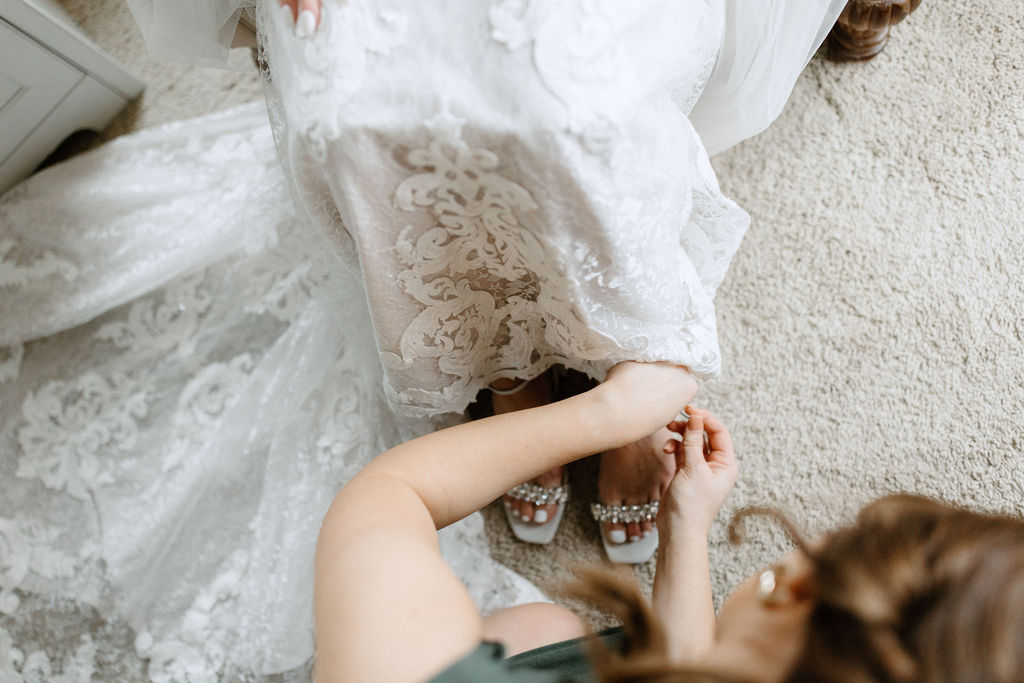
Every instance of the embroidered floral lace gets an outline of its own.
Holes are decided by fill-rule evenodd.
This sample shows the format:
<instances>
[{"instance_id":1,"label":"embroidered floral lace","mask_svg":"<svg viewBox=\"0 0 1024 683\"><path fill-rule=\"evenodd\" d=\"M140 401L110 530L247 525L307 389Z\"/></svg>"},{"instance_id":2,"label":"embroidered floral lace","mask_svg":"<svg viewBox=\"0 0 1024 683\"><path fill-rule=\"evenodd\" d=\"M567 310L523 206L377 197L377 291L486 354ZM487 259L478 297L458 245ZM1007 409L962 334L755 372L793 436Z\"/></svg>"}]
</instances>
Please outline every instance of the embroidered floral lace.
<instances>
[{"instance_id":1,"label":"embroidered floral lace","mask_svg":"<svg viewBox=\"0 0 1024 683\"><path fill-rule=\"evenodd\" d=\"M328 3L315 38L296 41L271 0L256 7L267 62L270 127L262 104L143 132L43 172L0 200L0 444L0 681L126 680L197 681L248 679L279 671L301 678L311 656L312 554L321 517L338 487L379 451L457 415L480 389L498 377L531 377L556 362L599 376L620 359L674 360L710 376L720 368L712 299L747 225L747 215L720 193L699 138L685 116L712 70L723 26L722 5L710 0L678 2L442 2L428 9L397 2ZM442 533L442 550L485 610L543 597L529 584L490 559L478 516Z\"/></svg>"},{"instance_id":2,"label":"embroidered floral lace","mask_svg":"<svg viewBox=\"0 0 1024 683\"><path fill-rule=\"evenodd\" d=\"M261 104L256 105L131 136L35 176L0 200L0 223L5 229L0 276L0 453L0 680L5 682L154 681L220 681L289 670L300 681L312 652L312 555L321 518L338 488L370 458L399 441L399 427L382 394L380 366L360 286L321 243L322 235L299 228ZM489 558L481 520L475 516L442 533L442 548L486 610L543 597L537 590Z\"/></svg>"},{"instance_id":3,"label":"embroidered floral lace","mask_svg":"<svg viewBox=\"0 0 1024 683\"><path fill-rule=\"evenodd\" d=\"M281 153L306 211L345 255L366 290L390 403L403 415L428 417L461 411L483 387L500 377L530 378L557 362L601 378L611 365L625 359L677 361L708 377L721 369L712 299L749 222L746 214L721 194L700 140L685 117L714 66L724 19L719 2L503 2L443 4L426 13L400 3L347 3L333 8L314 40L295 43L277 12L262 16L270 74L270 106Z\"/></svg>"}]
</instances>

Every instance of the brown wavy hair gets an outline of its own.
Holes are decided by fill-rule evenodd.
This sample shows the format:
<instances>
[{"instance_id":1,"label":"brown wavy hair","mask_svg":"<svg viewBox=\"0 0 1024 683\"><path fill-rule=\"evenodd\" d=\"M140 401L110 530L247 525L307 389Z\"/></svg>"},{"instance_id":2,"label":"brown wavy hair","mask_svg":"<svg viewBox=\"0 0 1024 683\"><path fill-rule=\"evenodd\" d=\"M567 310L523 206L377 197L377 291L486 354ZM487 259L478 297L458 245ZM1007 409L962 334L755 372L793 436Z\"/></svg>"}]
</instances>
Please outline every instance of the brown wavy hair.
<instances>
[{"instance_id":1,"label":"brown wavy hair","mask_svg":"<svg viewBox=\"0 0 1024 683\"><path fill-rule=\"evenodd\" d=\"M1024 521L1013 517L969 511L917 496L899 495L881 499L863 508L854 524L831 533L820 546L809 548L780 513L767 513L781 522L813 564L813 604L803 651L786 680L834 683L887 682L941 682L1016 683L1024 680ZM673 665L666 656L664 629L635 585L613 575L590 572L572 592L609 610L621 620L632 647L623 656L595 651L595 667L604 683L624 683L636 681L735 682L733 677ZM732 529L743 518L764 510L742 512L733 520Z\"/></svg>"}]
</instances>

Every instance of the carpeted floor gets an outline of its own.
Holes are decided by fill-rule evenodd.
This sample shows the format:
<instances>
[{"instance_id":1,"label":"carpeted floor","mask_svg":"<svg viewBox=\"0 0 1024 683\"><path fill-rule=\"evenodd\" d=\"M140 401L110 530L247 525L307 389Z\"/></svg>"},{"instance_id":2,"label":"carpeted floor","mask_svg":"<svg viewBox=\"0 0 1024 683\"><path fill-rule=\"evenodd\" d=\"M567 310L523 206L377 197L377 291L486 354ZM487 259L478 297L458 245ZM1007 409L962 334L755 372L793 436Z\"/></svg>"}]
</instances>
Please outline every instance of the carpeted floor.
<instances>
[{"instance_id":1,"label":"carpeted floor","mask_svg":"<svg viewBox=\"0 0 1024 683\"><path fill-rule=\"evenodd\" d=\"M753 225L719 294L718 311L725 364L722 380L705 386L697 402L719 414L732 428L742 468L741 478L713 532L710 547L716 598L786 549L784 535L766 524L752 523L746 542L734 549L724 538L724 524L732 510L751 504L777 505L812 534L851 519L860 506L880 495L900 491L917 492L976 507L1024 514L1024 124L1023 24L1014 0L997 0L968 7L928 0L894 32L894 40L882 55L868 64L841 65L815 59L802 76L784 114L767 132L714 159L723 189L752 214ZM120 0L64 0L68 10L98 42L150 84L144 96L105 132L108 136L261 98L259 80L246 54L237 55L244 72L232 72L157 63L147 57L129 12ZM494 554L530 578L550 588L572 577L572 564L602 558L595 526L585 516L586 503L594 494L594 465L574 467L575 501L553 545L530 547L511 540L499 508L486 511ZM654 564L635 570L649 586Z\"/></svg>"}]
</instances>

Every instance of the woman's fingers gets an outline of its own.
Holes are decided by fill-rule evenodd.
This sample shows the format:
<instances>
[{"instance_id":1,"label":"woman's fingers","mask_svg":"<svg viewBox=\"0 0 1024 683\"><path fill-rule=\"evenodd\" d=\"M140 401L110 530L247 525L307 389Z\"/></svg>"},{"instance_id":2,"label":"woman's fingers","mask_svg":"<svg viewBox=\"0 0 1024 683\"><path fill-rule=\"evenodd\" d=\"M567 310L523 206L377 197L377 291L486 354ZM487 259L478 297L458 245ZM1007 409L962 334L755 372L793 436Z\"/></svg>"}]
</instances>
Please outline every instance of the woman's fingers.
<instances>
[{"instance_id":1,"label":"woman's fingers","mask_svg":"<svg viewBox=\"0 0 1024 683\"><path fill-rule=\"evenodd\" d=\"M686 410L691 417L699 415L703 419L704 429L707 433L710 450L709 460L716 461L731 461L734 456L733 445L731 435L724 423L708 411L688 406Z\"/></svg>"},{"instance_id":2,"label":"woman's fingers","mask_svg":"<svg viewBox=\"0 0 1024 683\"><path fill-rule=\"evenodd\" d=\"M307 38L313 34L319 24L320 18L321 0L298 0L298 13L296 23L295 32L298 37Z\"/></svg>"},{"instance_id":3,"label":"woman's fingers","mask_svg":"<svg viewBox=\"0 0 1024 683\"><path fill-rule=\"evenodd\" d=\"M282 14L287 20L290 25L294 25L298 12L298 0L282 0L280 4Z\"/></svg>"},{"instance_id":4,"label":"woman's fingers","mask_svg":"<svg viewBox=\"0 0 1024 683\"><path fill-rule=\"evenodd\" d=\"M683 454L686 467L691 468L696 468L705 463L704 450L704 417L698 414L692 414L683 433Z\"/></svg>"},{"instance_id":5,"label":"woman's fingers","mask_svg":"<svg viewBox=\"0 0 1024 683\"><path fill-rule=\"evenodd\" d=\"M290 26L294 26L295 36L302 38L307 38L313 35L319 25L321 16L321 0L280 0L281 12Z\"/></svg>"},{"instance_id":6,"label":"woman's fingers","mask_svg":"<svg viewBox=\"0 0 1024 683\"><path fill-rule=\"evenodd\" d=\"M677 467L694 466L699 462L719 463L725 465L732 465L735 461L731 436L725 424L709 411L688 405L685 410L690 419L686 422L674 421L667 425L667 429L683 436L682 447L673 447L676 457ZM669 444L665 444L665 453L671 452ZM700 460L695 459L699 456Z\"/></svg>"}]
</instances>

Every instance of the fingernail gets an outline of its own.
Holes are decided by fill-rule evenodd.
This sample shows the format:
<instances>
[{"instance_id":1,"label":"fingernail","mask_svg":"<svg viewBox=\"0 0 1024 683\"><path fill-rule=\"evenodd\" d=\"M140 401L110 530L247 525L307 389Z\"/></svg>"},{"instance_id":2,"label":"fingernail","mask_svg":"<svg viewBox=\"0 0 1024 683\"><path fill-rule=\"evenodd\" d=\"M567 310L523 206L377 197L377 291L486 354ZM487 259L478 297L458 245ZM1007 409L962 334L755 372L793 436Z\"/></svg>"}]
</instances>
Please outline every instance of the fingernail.
<instances>
[{"instance_id":1,"label":"fingernail","mask_svg":"<svg viewBox=\"0 0 1024 683\"><path fill-rule=\"evenodd\" d=\"M548 512L545 510L537 510L534 514L533 521L539 524L544 523L548 521Z\"/></svg>"},{"instance_id":2,"label":"fingernail","mask_svg":"<svg viewBox=\"0 0 1024 683\"><path fill-rule=\"evenodd\" d=\"M616 544L623 544L626 540L626 534L625 530L620 529L611 530L608 534L608 537L610 541Z\"/></svg>"},{"instance_id":3,"label":"fingernail","mask_svg":"<svg viewBox=\"0 0 1024 683\"><path fill-rule=\"evenodd\" d=\"M313 35L316 28L316 16L309 10L304 9L299 14L295 29L295 35L300 38L308 38Z\"/></svg>"}]
</instances>

